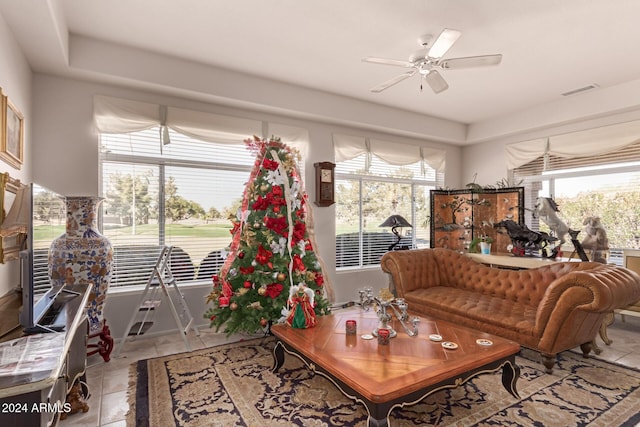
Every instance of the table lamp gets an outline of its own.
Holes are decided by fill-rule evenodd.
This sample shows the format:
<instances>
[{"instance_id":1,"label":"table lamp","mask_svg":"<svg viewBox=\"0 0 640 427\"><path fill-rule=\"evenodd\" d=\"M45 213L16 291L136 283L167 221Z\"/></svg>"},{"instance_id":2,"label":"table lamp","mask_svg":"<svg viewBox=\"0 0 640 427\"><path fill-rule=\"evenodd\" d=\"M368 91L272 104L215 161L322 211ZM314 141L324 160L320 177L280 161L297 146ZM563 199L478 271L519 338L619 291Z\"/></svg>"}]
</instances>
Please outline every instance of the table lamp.
<instances>
[{"instance_id":1,"label":"table lamp","mask_svg":"<svg viewBox=\"0 0 640 427\"><path fill-rule=\"evenodd\" d=\"M388 250L390 251L394 250L394 247L399 244L402 238L399 233L397 229L399 228L408 227L412 228L412 226L405 218L400 215L392 215L386 219L379 227L391 227L391 231L397 238L396 242L389 246Z\"/></svg>"}]
</instances>

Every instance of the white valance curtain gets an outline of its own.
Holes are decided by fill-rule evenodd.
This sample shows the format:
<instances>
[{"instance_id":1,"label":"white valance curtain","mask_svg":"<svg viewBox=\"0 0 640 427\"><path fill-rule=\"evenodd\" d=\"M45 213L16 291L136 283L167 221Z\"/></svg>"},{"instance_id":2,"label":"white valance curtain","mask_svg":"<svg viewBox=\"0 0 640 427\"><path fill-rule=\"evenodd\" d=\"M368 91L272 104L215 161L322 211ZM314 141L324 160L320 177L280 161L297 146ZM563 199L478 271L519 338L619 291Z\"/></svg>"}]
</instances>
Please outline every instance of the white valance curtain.
<instances>
[{"instance_id":1,"label":"white valance curtain","mask_svg":"<svg viewBox=\"0 0 640 427\"><path fill-rule=\"evenodd\" d=\"M191 110L99 95L95 95L94 100L94 122L98 131L104 133L130 133L160 126L163 131L162 137L164 144L168 143L168 134L164 131L168 128L185 135L198 139L211 142L236 144L254 135L265 137L275 136L280 137L283 142L296 148L301 148L300 145L308 142L309 137L307 129L276 123Z\"/></svg>"},{"instance_id":2,"label":"white valance curtain","mask_svg":"<svg viewBox=\"0 0 640 427\"><path fill-rule=\"evenodd\" d=\"M542 156L551 155L567 158L594 156L613 151L630 145L640 140L640 120L558 135L510 144L505 146L506 158L508 169L514 169L530 162Z\"/></svg>"},{"instance_id":3,"label":"white valance curtain","mask_svg":"<svg viewBox=\"0 0 640 427\"><path fill-rule=\"evenodd\" d=\"M419 161L425 163L438 172L443 172L445 167L446 152L443 150L393 142L352 135L338 134L333 134L333 142L336 162L347 161L364 154L370 155L375 155L391 165L405 165L415 163Z\"/></svg>"}]
</instances>

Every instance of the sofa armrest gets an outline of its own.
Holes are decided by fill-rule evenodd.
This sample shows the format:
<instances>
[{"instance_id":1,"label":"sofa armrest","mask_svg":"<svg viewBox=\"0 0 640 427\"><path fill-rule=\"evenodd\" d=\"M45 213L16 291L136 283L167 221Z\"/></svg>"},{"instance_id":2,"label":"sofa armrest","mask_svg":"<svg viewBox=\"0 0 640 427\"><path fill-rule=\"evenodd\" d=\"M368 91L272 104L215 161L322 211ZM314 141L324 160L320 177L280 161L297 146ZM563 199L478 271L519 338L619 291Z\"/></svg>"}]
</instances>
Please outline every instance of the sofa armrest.
<instances>
[{"instance_id":1,"label":"sofa armrest","mask_svg":"<svg viewBox=\"0 0 640 427\"><path fill-rule=\"evenodd\" d=\"M546 328L550 319L557 321L568 317L571 312L575 310L597 313L605 313L624 306L640 298L640 276L630 270L612 265L590 263L592 268L570 272L551 282L547 288L537 309L535 329ZM563 316L558 317L558 313L564 313Z\"/></svg>"},{"instance_id":2,"label":"sofa armrest","mask_svg":"<svg viewBox=\"0 0 640 427\"><path fill-rule=\"evenodd\" d=\"M438 261L435 255L434 249L417 249L413 250L388 251L381 259L381 269L389 275L390 283L390 291L397 297L403 297L408 292L415 289L440 285L440 273L438 267Z\"/></svg>"}]
</instances>

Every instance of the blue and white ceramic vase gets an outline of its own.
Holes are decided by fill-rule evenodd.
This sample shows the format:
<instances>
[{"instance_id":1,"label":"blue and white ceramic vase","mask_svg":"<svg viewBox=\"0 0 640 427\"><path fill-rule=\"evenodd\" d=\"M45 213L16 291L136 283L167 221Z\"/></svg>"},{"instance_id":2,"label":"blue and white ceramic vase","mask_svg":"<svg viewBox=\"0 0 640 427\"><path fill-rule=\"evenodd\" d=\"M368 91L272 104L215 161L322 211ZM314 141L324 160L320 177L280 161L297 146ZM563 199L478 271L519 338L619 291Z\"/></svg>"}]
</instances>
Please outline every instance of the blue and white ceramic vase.
<instances>
[{"instance_id":1,"label":"blue and white ceramic vase","mask_svg":"<svg viewBox=\"0 0 640 427\"><path fill-rule=\"evenodd\" d=\"M90 328L90 333L100 330L102 325L104 305L111 277L113 258L113 251L110 241L98 231L97 224L98 208L103 199L95 196L73 196L66 198L67 217L65 233L54 240L51 245L49 252L49 277L53 286L67 284L89 284L93 285L87 308L87 312Z\"/></svg>"}]
</instances>

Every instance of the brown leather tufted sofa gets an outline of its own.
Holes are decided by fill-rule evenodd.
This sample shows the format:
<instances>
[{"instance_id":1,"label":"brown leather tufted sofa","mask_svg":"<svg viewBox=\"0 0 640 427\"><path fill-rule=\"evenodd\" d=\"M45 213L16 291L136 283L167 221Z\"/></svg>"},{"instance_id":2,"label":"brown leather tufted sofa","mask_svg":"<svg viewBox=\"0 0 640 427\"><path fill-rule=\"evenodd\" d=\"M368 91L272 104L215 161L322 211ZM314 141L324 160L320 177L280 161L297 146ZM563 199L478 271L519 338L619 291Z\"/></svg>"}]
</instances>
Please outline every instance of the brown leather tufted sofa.
<instances>
[{"instance_id":1,"label":"brown leather tufted sofa","mask_svg":"<svg viewBox=\"0 0 640 427\"><path fill-rule=\"evenodd\" d=\"M390 290L398 297L405 298L411 311L428 316L439 318L509 339L541 352L546 372L551 373L558 353L579 346L586 358L602 322L607 313L640 299L640 276L633 271L612 265L588 262L564 262L527 270L511 270L491 268L453 250L436 248L387 252L381 259L382 270L390 275Z\"/></svg>"}]
</instances>

